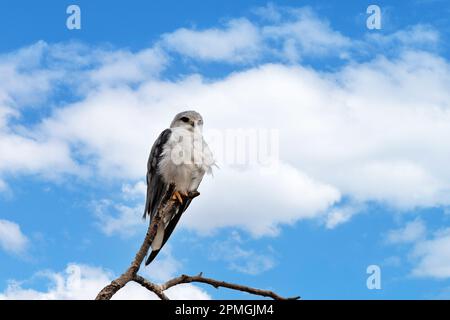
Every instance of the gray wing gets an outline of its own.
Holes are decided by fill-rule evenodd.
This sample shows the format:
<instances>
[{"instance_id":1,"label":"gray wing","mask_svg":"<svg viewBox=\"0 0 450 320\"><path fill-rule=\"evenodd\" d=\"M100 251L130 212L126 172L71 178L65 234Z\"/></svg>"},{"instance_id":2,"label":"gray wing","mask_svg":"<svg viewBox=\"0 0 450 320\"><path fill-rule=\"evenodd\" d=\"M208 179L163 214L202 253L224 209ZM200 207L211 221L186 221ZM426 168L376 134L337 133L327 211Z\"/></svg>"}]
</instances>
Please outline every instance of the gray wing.
<instances>
[{"instance_id":1,"label":"gray wing","mask_svg":"<svg viewBox=\"0 0 450 320\"><path fill-rule=\"evenodd\" d=\"M164 146L170 137L171 133L171 129L165 129L159 136L152 147L148 161L147 168L147 194L145 207L145 211L143 216L144 220L148 213L151 219L154 215L163 197L166 193L169 187L169 186L164 180L158 169L159 162L161 158Z\"/></svg>"}]
</instances>

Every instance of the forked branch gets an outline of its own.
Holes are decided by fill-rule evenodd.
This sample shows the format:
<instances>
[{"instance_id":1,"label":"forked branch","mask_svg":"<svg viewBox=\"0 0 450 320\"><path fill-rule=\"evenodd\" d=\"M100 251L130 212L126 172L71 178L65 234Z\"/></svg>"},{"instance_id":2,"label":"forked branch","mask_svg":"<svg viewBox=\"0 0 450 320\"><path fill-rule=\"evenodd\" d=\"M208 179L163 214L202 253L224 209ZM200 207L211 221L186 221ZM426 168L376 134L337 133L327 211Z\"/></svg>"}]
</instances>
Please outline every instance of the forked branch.
<instances>
[{"instance_id":1,"label":"forked branch","mask_svg":"<svg viewBox=\"0 0 450 320\"><path fill-rule=\"evenodd\" d=\"M139 269L146 255L155 236L162 217L173 210L176 210L179 203L166 195L166 198L161 201L162 205L158 209L149 226L143 242L134 259L128 269L116 279L102 289L97 295L96 300L108 300L129 282L134 281L150 291L155 293L161 300L169 300L164 291L176 285L195 282L204 283L212 286L216 288L222 287L257 295L272 298L278 300L295 300L301 297L284 298L271 291L258 289L236 284L234 284L203 277L201 273L195 276L182 275L168 281L161 285L153 283L139 275L138 274ZM192 199L198 196L199 192L192 192L183 200Z\"/></svg>"}]
</instances>

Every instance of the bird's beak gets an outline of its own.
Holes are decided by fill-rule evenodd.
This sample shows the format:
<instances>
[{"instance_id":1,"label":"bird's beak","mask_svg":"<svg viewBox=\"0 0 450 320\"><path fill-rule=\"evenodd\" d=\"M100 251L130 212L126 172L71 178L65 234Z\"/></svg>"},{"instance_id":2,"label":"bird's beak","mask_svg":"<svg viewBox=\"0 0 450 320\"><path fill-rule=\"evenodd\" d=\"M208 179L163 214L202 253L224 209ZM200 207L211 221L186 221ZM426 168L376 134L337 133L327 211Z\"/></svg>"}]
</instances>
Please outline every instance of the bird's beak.
<instances>
[{"instance_id":1,"label":"bird's beak","mask_svg":"<svg viewBox=\"0 0 450 320\"><path fill-rule=\"evenodd\" d=\"M195 122L193 121L189 121L190 125L193 127L195 127Z\"/></svg>"}]
</instances>

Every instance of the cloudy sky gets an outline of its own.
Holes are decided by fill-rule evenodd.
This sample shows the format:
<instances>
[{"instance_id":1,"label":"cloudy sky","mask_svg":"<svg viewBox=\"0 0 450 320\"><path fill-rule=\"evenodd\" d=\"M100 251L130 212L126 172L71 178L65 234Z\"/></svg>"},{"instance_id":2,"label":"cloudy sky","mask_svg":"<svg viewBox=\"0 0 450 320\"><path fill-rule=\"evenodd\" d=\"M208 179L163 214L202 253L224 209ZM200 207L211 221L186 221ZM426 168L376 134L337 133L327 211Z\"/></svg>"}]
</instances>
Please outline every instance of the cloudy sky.
<instances>
[{"instance_id":1,"label":"cloudy sky","mask_svg":"<svg viewBox=\"0 0 450 320\"><path fill-rule=\"evenodd\" d=\"M69 299L89 299L129 264L144 235L147 224L141 220L144 205L146 160L152 143L177 112L190 108L199 111L205 119L205 134L219 163L212 176L206 177L200 188L201 196L193 202L168 244L153 265L141 273L156 282L184 273L191 274L203 271L207 276L274 290L283 295L299 295L306 299L328 298L345 299L450 298L450 119L449 4L443 0L381 2L381 30L369 30L366 25L368 1L287 1L271 2L151 1L75 1L81 7L81 30L66 29L68 1L3 1L0 5L0 243L0 298ZM236 159L233 136L254 135L271 146L270 159ZM168 292L170 298L251 298L247 295L195 285L185 285ZM367 289L367 266L376 265L381 269L381 290ZM132 284L119 293L116 298L153 298L151 294ZM254 150L249 137L243 149Z\"/></svg>"}]
</instances>

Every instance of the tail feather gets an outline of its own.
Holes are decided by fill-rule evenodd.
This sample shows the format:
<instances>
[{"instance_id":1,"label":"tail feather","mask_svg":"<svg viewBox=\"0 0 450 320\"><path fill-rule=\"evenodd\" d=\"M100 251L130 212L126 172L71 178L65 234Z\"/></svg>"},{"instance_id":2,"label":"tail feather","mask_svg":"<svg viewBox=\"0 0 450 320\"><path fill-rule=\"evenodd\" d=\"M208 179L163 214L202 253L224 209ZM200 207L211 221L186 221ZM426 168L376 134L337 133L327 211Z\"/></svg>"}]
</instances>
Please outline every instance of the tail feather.
<instances>
[{"instance_id":1,"label":"tail feather","mask_svg":"<svg viewBox=\"0 0 450 320\"><path fill-rule=\"evenodd\" d=\"M163 247L169 238L178 222L184 212L189 206L192 200L193 199L186 199L186 200L182 205L181 203L179 208L174 210L178 211L170 222L166 229L163 230L163 232L158 231L153 241L158 237L158 233L163 236L162 243L156 246L160 248L155 248L148 257L145 262L145 266L149 265L155 258ZM162 240L158 239L158 242Z\"/></svg>"},{"instance_id":2,"label":"tail feather","mask_svg":"<svg viewBox=\"0 0 450 320\"><path fill-rule=\"evenodd\" d=\"M149 265L154 259L157 255L159 253L160 249L152 251L150 255L148 257L145 262L145 266Z\"/></svg>"}]
</instances>

